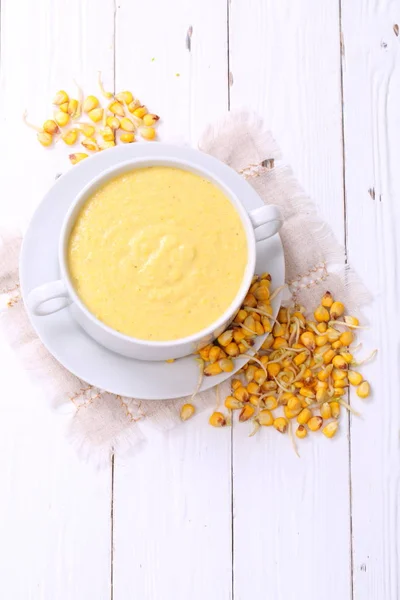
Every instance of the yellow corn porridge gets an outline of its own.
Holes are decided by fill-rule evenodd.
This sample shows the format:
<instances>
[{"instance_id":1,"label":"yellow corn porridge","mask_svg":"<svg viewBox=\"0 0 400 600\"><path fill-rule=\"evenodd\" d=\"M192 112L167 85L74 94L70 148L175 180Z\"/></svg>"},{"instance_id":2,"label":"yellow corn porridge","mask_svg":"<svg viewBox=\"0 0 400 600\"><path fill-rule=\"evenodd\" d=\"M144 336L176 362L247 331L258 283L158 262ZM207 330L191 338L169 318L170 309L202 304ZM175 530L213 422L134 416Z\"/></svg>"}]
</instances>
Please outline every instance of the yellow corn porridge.
<instances>
[{"instance_id":1,"label":"yellow corn porridge","mask_svg":"<svg viewBox=\"0 0 400 600\"><path fill-rule=\"evenodd\" d=\"M248 259L246 235L240 217L231 203L221 190L204 178L187 171L170 167L156 166L133 170L118 176L103 185L86 201L72 229L68 247L68 267L73 284L79 297L91 312L102 322L121 333L144 340L157 341L179 339L198 332L218 319L229 306L238 292Z\"/></svg>"}]
</instances>

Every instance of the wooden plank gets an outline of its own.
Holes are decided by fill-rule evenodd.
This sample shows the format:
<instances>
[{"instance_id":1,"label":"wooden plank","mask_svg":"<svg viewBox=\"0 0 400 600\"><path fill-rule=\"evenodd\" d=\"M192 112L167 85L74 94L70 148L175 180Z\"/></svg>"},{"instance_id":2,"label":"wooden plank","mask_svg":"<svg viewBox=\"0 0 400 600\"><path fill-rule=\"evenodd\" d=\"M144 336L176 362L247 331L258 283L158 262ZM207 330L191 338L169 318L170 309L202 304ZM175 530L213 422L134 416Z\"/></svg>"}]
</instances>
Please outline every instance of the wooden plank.
<instances>
[{"instance_id":1,"label":"wooden plank","mask_svg":"<svg viewBox=\"0 0 400 600\"><path fill-rule=\"evenodd\" d=\"M400 40L396 26L400 24L400 6L387 0L378 3L364 0L342 2L342 24L344 48L344 127L345 135L348 251L349 259L368 284L374 296L374 304L367 312L372 329L364 334L362 356L376 346L379 351L377 360L361 369L371 383L374 396L363 403L354 395L352 402L363 411L363 419L351 419L353 565L354 569L354 599L367 600L400 597L400 552L399 487L400 466L399 449L400 411L398 399L400 330L398 326L398 313L400 250L396 226L400 221L398 198L400 193L399 150L398 146L400 89Z\"/></svg>"},{"instance_id":2,"label":"wooden plank","mask_svg":"<svg viewBox=\"0 0 400 600\"><path fill-rule=\"evenodd\" d=\"M111 593L111 466L101 471L79 460L67 437L63 417L55 413L40 390L35 386L2 339L0 347L2 390L0 401L2 417L0 421L0 469L2 476L2 493L0 497L1 533L0 568L3 596L15 600L42 599L109 600ZM29 109L31 120L40 123L52 115L51 100L59 87L74 91L73 77L82 83L95 84L98 69L103 69L108 76L113 70L113 0L105 0L100 11L96 0L39 0L33 3L28 0L3 0L1 20L1 90L0 95L3 143L0 152L0 182L1 188L0 223L25 223L56 175L69 167L67 156L70 151L60 143L55 151L47 151L37 144L35 133L22 124L21 116L24 109Z\"/></svg>"},{"instance_id":3,"label":"wooden plank","mask_svg":"<svg viewBox=\"0 0 400 600\"><path fill-rule=\"evenodd\" d=\"M343 417L341 434L332 442L316 434L299 443L301 460L296 457L287 438L272 430L263 431L249 440L246 426L234 427L233 463L234 540L234 596L243 600L270 598L288 600L305 596L326 599L349 598L351 594L350 550L349 450L346 421ZM262 113L304 187L317 202L321 212L342 241L344 230L342 164L339 18L338 3L329 1L293 3L287 0L278 3L271 0L250 0L247 4L232 2L230 9L230 31L231 109L247 106Z\"/></svg>"},{"instance_id":4,"label":"wooden plank","mask_svg":"<svg viewBox=\"0 0 400 600\"><path fill-rule=\"evenodd\" d=\"M231 449L230 430L214 430L207 425L208 414L202 413L186 424L168 433L158 433L148 427L149 441L125 460L116 459L114 491L114 600L123 600L128 597L155 599L172 597L177 600L227 599L231 597L231 483L230 465ZM118 3L116 45L116 74L117 88L130 89L153 111L163 118L161 140L195 144L204 126L227 107L227 72L226 5L224 0L205 0L201 2L180 0L167 4L152 0L145 7L136 0L122 0ZM151 17L148 25L132 28L144 11ZM192 30L189 52L187 45L190 26Z\"/></svg>"}]
</instances>

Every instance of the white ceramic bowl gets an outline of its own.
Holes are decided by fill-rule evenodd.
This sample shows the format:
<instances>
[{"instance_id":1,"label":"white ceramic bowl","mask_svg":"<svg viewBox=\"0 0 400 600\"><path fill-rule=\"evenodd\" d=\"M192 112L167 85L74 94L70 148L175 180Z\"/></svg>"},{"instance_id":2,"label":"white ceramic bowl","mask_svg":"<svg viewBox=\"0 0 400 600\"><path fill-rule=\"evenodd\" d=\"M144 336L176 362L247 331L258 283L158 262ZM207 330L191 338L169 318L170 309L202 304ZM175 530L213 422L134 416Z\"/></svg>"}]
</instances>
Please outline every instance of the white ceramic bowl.
<instances>
[{"instance_id":1,"label":"white ceramic bowl","mask_svg":"<svg viewBox=\"0 0 400 600\"><path fill-rule=\"evenodd\" d=\"M164 360L182 357L192 353L219 335L227 326L239 308L248 290L254 273L256 252L255 242L265 239L278 232L282 224L281 210L275 206L263 206L247 214L240 200L241 195L257 195L253 188L240 176L227 166L216 159L212 159L212 167L207 169L199 166L193 158L194 150L190 152L191 159L187 161L174 157L174 146L160 144L160 156L146 157L145 147L143 157L129 160L102 172L89 183L75 199L65 218L59 241L59 263L61 276L59 280L41 285L30 292L27 299L28 307L34 315L44 317L70 305L74 317L86 332L100 344L111 350L128 357L144 360ZM206 328L193 335L181 339L169 341L147 341L131 337L120 333L101 322L90 312L77 295L71 282L67 267L67 249L69 236L77 216L82 206L95 190L111 178L133 169L159 165L175 167L191 171L209 180L221 189L230 200L240 216L247 237L248 253L248 261L242 282L235 299L219 319Z\"/></svg>"}]
</instances>

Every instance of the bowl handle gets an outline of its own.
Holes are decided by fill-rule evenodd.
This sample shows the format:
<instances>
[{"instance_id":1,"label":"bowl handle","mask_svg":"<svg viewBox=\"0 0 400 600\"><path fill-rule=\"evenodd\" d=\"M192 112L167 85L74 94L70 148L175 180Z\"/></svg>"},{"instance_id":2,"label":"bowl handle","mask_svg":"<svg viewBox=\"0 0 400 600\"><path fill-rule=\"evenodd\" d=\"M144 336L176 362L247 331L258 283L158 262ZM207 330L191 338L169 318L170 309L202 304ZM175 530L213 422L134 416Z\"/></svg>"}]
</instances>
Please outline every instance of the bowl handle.
<instances>
[{"instance_id":1,"label":"bowl handle","mask_svg":"<svg viewBox=\"0 0 400 600\"><path fill-rule=\"evenodd\" d=\"M54 313L68 306L72 301L68 294L65 284L61 279L56 281L50 282L37 287L28 294L27 301L28 309L36 316L46 316ZM51 300L55 300L58 299L58 302L49 307L44 306L45 303Z\"/></svg>"},{"instance_id":2,"label":"bowl handle","mask_svg":"<svg viewBox=\"0 0 400 600\"><path fill-rule=\"evenodd\" d=\"M265 205L249 212L249 216L253 226L256 241L260 241L268 238L277 233L280 229L283 223L283 218L281 210L277 205Z\"/></svg>"}]
</instances>

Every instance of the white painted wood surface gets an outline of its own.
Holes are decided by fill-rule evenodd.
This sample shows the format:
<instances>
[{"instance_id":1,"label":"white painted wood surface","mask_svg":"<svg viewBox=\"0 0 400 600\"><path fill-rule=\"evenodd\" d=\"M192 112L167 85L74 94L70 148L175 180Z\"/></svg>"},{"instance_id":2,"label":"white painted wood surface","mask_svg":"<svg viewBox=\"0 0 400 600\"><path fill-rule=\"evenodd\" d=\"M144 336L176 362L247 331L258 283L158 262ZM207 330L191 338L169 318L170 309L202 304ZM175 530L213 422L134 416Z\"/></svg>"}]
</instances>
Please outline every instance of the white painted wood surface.
<instances>
[{"instance_id":1,"label":"white painted wood surface","mask_svg":"<svg viewBox=\"0 0 400 600\"><path fill-rule=\"evenodd\" d=\"M264 115L296 173L342 241L346 240L349 259L369 284L376 299L369 312L373 328L362 336L366 352L377 345L380 353L377 361L364 369L375 388L373 398L362 405L364 418L352 420L333 443L315 438L302 444L302 459L297 459L284 439L269 431L248 440L246 426L217 432L206 425L206 414L166 434L148 430L149 441L101 471L79 461L65 436L62 417L56 416L2 339L0 343L2 393L0 397L0 571L3 600L188 600L320 599L395 600L399 595L399 470L400 390L398 309L400 249L395 230L400 220L400 181L398 139L400 131L400 40L393 25L400 24L400 4L389 0L305 0L298 4L285 0L180 0L139 2L135 0L1 0L1 29L0 114L3 144L0 149L0 223L25 222L56 175L66 168L65 149L46 153L19 121L23 109L29 107L32 120L43 120L55 89L72 86L74 78L94 90L99 68L107 86L132 89L163 118L162 139L195 144L204 126L227 110L249 105ZM193 28L190 52L185 41L189 26Z\"/></svg>"}]
</instances>

